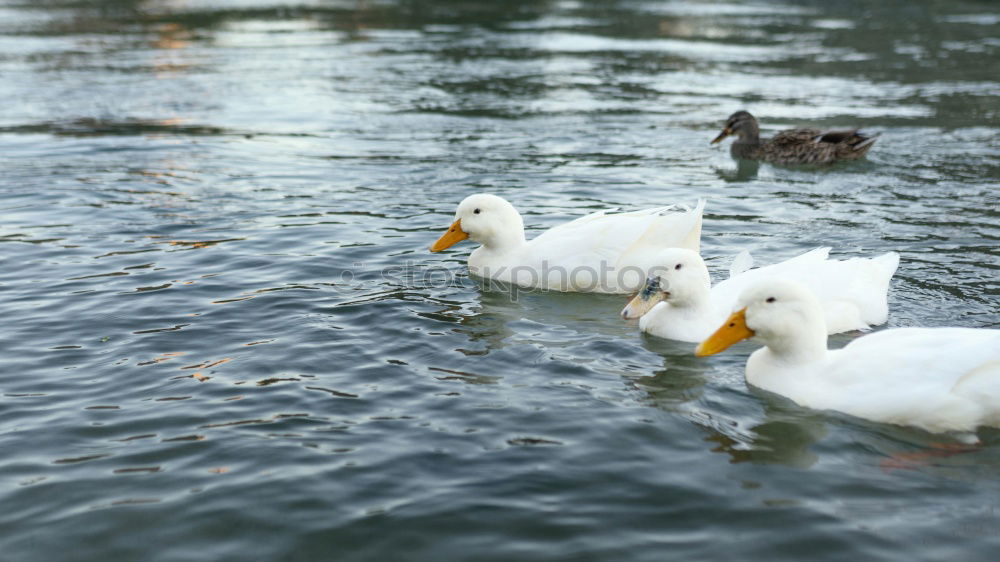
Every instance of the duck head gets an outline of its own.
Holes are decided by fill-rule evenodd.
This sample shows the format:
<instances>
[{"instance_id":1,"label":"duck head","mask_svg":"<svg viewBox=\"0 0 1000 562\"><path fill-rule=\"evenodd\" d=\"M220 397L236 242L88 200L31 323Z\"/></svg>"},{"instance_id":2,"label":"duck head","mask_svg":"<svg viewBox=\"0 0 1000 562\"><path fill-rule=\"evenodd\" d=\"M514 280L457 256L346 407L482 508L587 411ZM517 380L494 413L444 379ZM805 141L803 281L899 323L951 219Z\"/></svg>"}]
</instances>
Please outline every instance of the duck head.
<instances>
[{"instance_id":1,"label":"duck head","mask_svg":"<svg viewBox=\"0 0 1000 562\"><path fill-rule=\"evenodd\" d=\"M723 325L696 348L695 355L700 356L714 355L741 341L752 338L758 340L779 355L803 352L812 354L826 352L826 328L823 308L811 290L796 282L774 278L763 280L747 288L739 298L736 312L732 313Z\"/></svg>"},{"instance_id":2,"label":"duck head","mask_svg":"<svg viewBox=\"0 0 1000 562\"><path fill-rule=\"evenodd\" d=\"M623 318L628 319L641 317L663 300L674 306L695 306L707 302L711 284L709 274L705 263L697 252L681 248L666 248L657 255L657 265L651 271L645 285L621 312Z\"/></svg>"},{"instance_id":3,"label":"duck head","mask_svg":"<svg viewBox=\"0 0 1000 562\"><path fill-rule=\"evenodd\" d=\"M459 205L455 215L455 220L449 228L429 249L433 252L442 251L463 240L470 239L487 247L501 247L511 244L524 244L523 219L514 207L503 198L488 194L475 194L464 199Z\"/></svg>"},{"instance_id":4,"label":"duck head","mask_svg":"<svg viewBox=\"0 0 1000 562\"><path fill-rule=\"evenodd\" d=\"M748 141L756 141L759 137L759 126L756 118L746 111L741 110L729 116L723 129L718 136L713 139L710 144L715 144L720 142L727 137L736 134L741 140Z\"/></svg>"}]
</instances>

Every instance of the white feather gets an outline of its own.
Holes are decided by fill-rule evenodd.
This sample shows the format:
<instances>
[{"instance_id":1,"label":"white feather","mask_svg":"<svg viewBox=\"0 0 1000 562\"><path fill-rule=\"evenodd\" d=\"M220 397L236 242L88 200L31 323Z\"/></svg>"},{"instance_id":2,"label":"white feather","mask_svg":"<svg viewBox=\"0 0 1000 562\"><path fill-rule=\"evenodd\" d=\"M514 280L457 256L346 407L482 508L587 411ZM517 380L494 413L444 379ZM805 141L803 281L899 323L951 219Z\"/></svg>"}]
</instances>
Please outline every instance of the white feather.
<instances>
[{"instance_id":1,"label":"white feather","mask_svg":"<svg viewBox=\"0 0 1000 562\"><path fill-rule=\"evenodd\" d=\"M748 251L744 249L735 256L729 268L729 277L734 277L751 269L754 263L754 259Z\"/></svg>"}]
</instances>

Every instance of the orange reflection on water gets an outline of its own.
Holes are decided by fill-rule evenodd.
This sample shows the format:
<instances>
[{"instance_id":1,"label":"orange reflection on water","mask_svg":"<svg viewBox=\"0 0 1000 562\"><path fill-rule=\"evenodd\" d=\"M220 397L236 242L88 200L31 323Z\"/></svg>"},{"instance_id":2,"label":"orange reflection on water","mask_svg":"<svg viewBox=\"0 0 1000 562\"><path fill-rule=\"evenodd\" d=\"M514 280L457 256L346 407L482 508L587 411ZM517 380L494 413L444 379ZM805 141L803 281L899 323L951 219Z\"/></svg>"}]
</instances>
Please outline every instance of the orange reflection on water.
<instances>
[{"instance_id":1,"label":"orange reflection on water","mask_svg":"<svg viewBox=\"0 0 1000 562\"><path fill-rule=\"evenodd\" d=\"M183 356L186 352L171 352L167 353L164 353L157 357L149 361L143 362L138 363L138 366L143 366L153 364L160 363L171 360L176 357Z\"/></svg>"},{"instance_id":2,"label":"orange reflection on water","mask_svg":"<svg viewBox=\"0 0 1000 562\"><path fill-rule=\"evenodd\" d=\"M203 248L213 246L225 242L238 241L245 240L245 238L233 238L231 239L223 239L213 240L195 241L173 240L166 242L172 246L187 246L191 248Z\"/></svg>"},{"instance_id":3,"label":"orange reflection on water","mask_svg":"<svg viewBox=\"0 0 1000 562\"><path fill-rule=\"evenodd\" d=\"M197 364L186 366L179 368L183 370L188 369L205 369L209 368L226 363L232 360L232 358L225 358L220 360L214 361L207 361Z\"/></svg>"},{"instance_id":4,"label":"orange reflection on water","mask_svg":"<svg viewBox=\"0 0 1000 562\"><path fill-rule=\"evenodd\" d=\"M160 49L173 50L186 48L190 45L191 33L179 23L173 22L168 22L161 25L157 31L157 38L150 43L152 47Z\"/></svg>"},{"instance_id":5,"label":"orange reflection on water","mask_svg":"<svg viewBox=\"0 0 1000 562\"><path fill-rule=\"evenodd\" d=\"M211 360L201 362L201 363L180 367L181 370L200 369L207 369L224 364L232 360L232 358L225 358L213 361ZM200 382L204 382L212 378L198 371L193 374L177 378L193 378Z\"/></svg>"},{"instance_id":6,"label":"orange reflection on water","mask_svg":"<svg viewBox=\"0 0 1000 562\"><path fill-rule=\"evenodd\" d=\"M159 26L156 32L156 37L150 42L150 46L158 51L153 61L153 72L157 79L165 80L173 78L188 71L192 65L183 55L177 53L186 49L191 45L193 34L181 24L176 22L166 22Z\"/></svg>"}]
</instances>

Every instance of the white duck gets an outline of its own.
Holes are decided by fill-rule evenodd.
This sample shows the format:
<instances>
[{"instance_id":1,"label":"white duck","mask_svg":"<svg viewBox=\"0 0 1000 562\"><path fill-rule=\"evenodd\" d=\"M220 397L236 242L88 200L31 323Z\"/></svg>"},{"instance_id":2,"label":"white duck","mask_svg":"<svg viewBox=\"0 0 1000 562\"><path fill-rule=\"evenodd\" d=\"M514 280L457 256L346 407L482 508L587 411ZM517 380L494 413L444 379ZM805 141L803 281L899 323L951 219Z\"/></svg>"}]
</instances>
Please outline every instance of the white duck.
<instances>
[{"instance_id":1,"label":"white duck","mask_svg":"<svg viewBox=\"0 0 1000 562\"><path fill-rule=\"evenodd\" d=\"M874 258L853 258L841 261L828 259L830 248L818 248L780 263L749 270L752 260L745 251L738 256L729 278L712 287L707 266L698 254L687 249L671 248L660 251L658 264L640 292L621 312L625 319L639 317L640 330L659 337L697 343L709 336L733 310L740 293L755 282L767 278L782 278L803 282L815 292L823 306L827 334L864 329L886 322L888 316L887 295L890 280L899 265L899 255L893 251Z\"/></svg>"},{"instance_id":2,"label":"white duck","mask_svg":"<svg viewBox=\"0 0 1000 562\"><path fill-rule=\"evenodd\" d=\"M671 212L673 206L616 214L599 211L555 227L527 242L525 237L522 217L508 201L495 195L475 194L466 198L459 204L453 225L429 248L433 252L441 251L467 238L483 245L471 253L468 260L469 272L479 277L513 283L520 286L553 290L610 293L630 293L639 289L651 267L655 264L658 251L668 247L699 248L704 200L699 201L695 209L688 209L684 212Z\"/></svg>"},{"instance_id":3,"label":"white duck","mask_svg":"<svg viewBox=\"0 0 1000 562\"><path fill-rule=\"evenodd\" d=\"M981 426L1000 426L1000 330L964 328L908 328L890 329L861 337L839 350L828 350L822 307L814 294L801 284L786 280L765 280L743 291L738 303L741 308L695 350L697 356L713 355L744 339L751 338L767 346L752 353L746 364L747 383L784 396L808 408L834 410L874 421L914 426L933 432L956 431L968 434Z\"/></svg>"}]
</instances>

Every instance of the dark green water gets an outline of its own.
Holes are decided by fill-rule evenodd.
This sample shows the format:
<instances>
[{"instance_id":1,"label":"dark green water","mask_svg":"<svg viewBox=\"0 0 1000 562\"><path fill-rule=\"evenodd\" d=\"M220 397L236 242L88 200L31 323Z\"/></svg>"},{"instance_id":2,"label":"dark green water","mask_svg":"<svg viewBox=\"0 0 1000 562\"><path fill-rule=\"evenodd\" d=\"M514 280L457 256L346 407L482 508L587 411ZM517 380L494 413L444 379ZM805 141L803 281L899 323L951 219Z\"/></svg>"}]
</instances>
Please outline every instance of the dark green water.
<instances>
[{"instance_id":1,"label":"dark green water","mask_svg":"<svg viewBox=\"0 0 1000 562\"><path fill-rule=\"evenodd\" d=\"M984 430L982 448L948 456L929 456L947 437L810 411L748 389L741 376L748 345L713 359L696 360L689 345L644 338L617 317L624 297L484 292L463 274L468 243L440 255L427 252L465 195L485 191L505 196L521 209L532 232L604 206L638 208L709 197L702 250L719 276L741 248L767 264L825 244L839 257L899 251L903 259L890 295L890 325L998 327L1000 148L1000 5L988 1L632 2L60 1L1 1L0 10L0 342L0 559L25 560L994 560L1000 547L1000 431ZM864 126L883 135L866 161L826 169L738 168L724 147L708 146L729 113L743 107L759 115L766 131L797 125Z\"/></svg>"}]
</instances>

